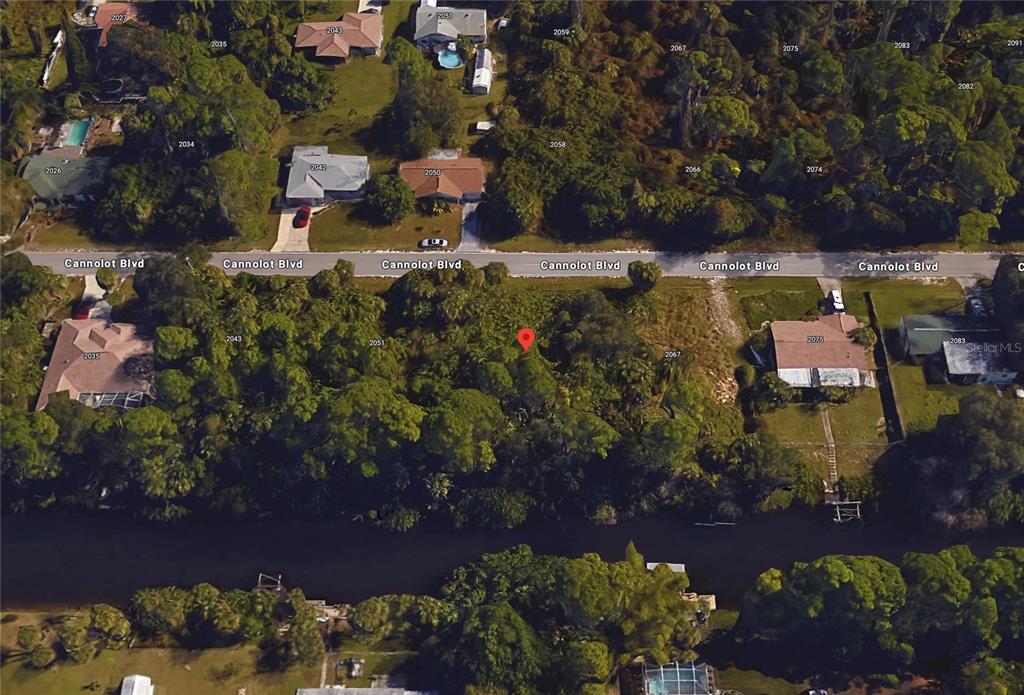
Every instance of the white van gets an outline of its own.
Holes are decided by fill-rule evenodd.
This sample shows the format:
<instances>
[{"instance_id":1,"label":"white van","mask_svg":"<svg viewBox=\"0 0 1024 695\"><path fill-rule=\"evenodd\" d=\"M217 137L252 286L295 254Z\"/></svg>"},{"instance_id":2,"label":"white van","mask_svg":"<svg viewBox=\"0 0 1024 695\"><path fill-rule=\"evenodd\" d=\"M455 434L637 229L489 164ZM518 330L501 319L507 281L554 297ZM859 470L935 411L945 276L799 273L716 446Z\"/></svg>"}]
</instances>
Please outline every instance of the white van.
<instances>
[{"instance_id":1,"label":"white van","mask_svg":"<svg viewBox=\"0 0 1024 695\"><path fill-rule=\"evenodd\" d=\"M838 290L829 290L828 299L834 313L841 314L846 312L841 292Z\"/></svg>"}]
</instances>

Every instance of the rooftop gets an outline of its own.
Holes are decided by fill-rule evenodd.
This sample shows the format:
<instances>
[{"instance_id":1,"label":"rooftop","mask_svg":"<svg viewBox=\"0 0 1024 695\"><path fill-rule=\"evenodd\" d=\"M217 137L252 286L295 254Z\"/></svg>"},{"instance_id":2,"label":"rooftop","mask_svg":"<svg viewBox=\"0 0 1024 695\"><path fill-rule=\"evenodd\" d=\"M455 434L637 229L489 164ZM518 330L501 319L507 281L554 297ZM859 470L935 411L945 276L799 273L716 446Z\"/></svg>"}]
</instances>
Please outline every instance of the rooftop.
<instances>
[{"instance_id":1,"label":"rooftop","mask_svg":"<svg viewBox=\"0 0 1024 695\"><path fill-rule=\"evenodd\" d=\"M691 662L675 662L665 665L646 665L643 672L644 690L644 695L712 695L715 691L710 673L706 664Z\"/></svg>"},{"instance_id":2,"label":"rooftop","mask_svg":"<svg viewBox=\"0 0 1024 695\"><path fill-rule=\"evenodd\" d=\"M364 156L329 154L327 146L296 146L293 151L286 191L286 197L299 199L312 198L323 198L327 191L357 191L365 185L369 177L369 167L368 158Z\"/></svg>"},{"instance_id":3,"label":"rooftop","mask_svg":"<svg viewBox=\"0 0 1024 695\"><path fill-rule=\"evenodd\" d=\"M107 2L98 6L94 20L100 31L98 42L99 47L107 47L109 30L113 26L131 21L137 21L139 17L139 8L135 3L127 2Z\"/></svg>"},{"instance_id":4,"label":"rooftop","mask_svg":"<svg viewBox=\"0 0 1024 695\"><path fill-rule=\"evenodd\" d=\"M154 687L149 677L142 675L135 674L127 676L123 679L119 695L153 695L154 691Z\"/></svg>"},{"instance_id":5,"label":"rooftop","mask_svg":"<svg viewBox=\"0 0 1024 695\"><path fill-rule=\"evenodd\" d=\"M68 197L78 195L97 195L103 192L104 185L110 165L110 159L103 157L86 157L66 158L58 156L33 155L24 158L19 165L19 175L30 184L38 196L48 199Z\"/></svg>"},{"instance_id":6,"label":"rooftop","mask_svg":"<svg viewBox=\"0 0 1024 695\"><path fill-rule=\"evenodd\" d=\"M67 391L71 398L91 406L112 405L128 408L141 405L143 395L152 395L152 368L145 369L145 362L153 357L153 340L140 337L136 325L123 323L108 323L102 319L67 319L62 324L45 376L36 407L38 411L46 407L50 394Z\"/></svg>"},{"instance_id":7,"label":"rooftop","mask_svg":"<svg viewBox=\"0 0 1024 695\"><path fill-rule=\"evenodd\" d=\"M460 35L481 36L486 35L486 27L487 15L486 10L482 9L422 6L417 8L415 18L415 39L419 40L430 36L437 35L454 38Z\"/></svg>"},{"instance_id":8,"label":"rooftop","mask_svg":"<svg viewBox=\"0 0 1024 695\"><path fill-rule=\"evenodd\" d=\"M868 370L864 346L855 342L849 333L860 325L856 318L849 314L833 314L819 317L813 321L775 321L770 324L778 369L792 369L811 368Z\"/></svg>"},{"instance_id":9,"label":"rooftop","mask_svg":"<svg viewBox=\"0 0 1024 695\"><path fill-rule=\"evenodd\" d=\"M346 12L339 21L302 23L297 28L295 44L296 48L315 47L317 56L345 58L349 56L351 47L380 49L383 39L383 16L374 12L360 13Z\"/></svg>"},{"instance_id":10,"label":"rooftop","mask_svg":"<svg viewBox=\"0 0 1024 695\"><path fill-rule=\"evenodd\" d=\"M1016 369L1010 364L1007 351L996 343L952 343L947 341L942 344L948 371L952 375L967 375L1015 373Z\"/></svg>"},{"instance_id":11,"label":"rooftop","mask_svg":"<svg viewBox=\"0 0 1024 695\"><path fill-rule=\"evenodd\" d=\"M904 315L900 322L907 331L908 351L910 355L930 355L943 351L943 343L949 341L951 337L963 338L968 342L979 342L990 341L1001 333L999 327L992 321L959 314L927 314L923 315Z\"/></svg>"},{"instance_id":12,"label":"rooftop","mask_svg":"<svg viewBox=\"0 0 1024 695\"><path fill-rule=\"evenodd\" d=\"M480 194L483 189L485 174L482 159L459 157L438 159L428 158L400 163L399 175L409 184L417 198L440 194L458 199L467 194Z\"/></svg>"}]
</instances>

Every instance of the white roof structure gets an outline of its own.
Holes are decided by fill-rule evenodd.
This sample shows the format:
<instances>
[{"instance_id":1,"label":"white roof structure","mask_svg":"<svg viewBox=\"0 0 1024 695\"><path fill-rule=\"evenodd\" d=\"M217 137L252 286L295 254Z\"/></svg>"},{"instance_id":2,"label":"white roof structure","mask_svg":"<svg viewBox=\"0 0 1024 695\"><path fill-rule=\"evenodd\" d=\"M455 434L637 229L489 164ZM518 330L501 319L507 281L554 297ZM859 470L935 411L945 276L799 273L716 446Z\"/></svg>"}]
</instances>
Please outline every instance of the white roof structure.
<instances>
[{"instance_id":1,"label":"white roof structure","mask_svg":"<svg viewBox=\"0 0 1024 695\"><path fill-rule=\"evenodd\" d=\"M149 677L136 674L127 676L123 679L120 691L120 695L154 695L154 687Z\"/></svg>"},{"instance_id":2,"label":"white roof structure","mask_svg":"<svg viewBox=\"0 0 1024 695\"><path fill-rule=\"evenodd\" d=\"M476 132L486 132L492 130L496 125L496 121L492 120L485 121L479 121L474 124L474 128Z\"/></svg>"},{"instance_id":3,"label":"white roof structure","mask_svg":"<svg viewBox=\"0 0 1024 695\"><path fill-rule=\"evenodd\" d=\"M419 42L426 40L441 40L454 41L461 35L480 37L486 37L486 30L487 12L482 9L421 6L416 9L414 41Z\"/></svg>"},{"instance_id":4,"label":"white roof structure","mask_svg":"<svg viewBox=\"0 0 1024 695\"><path fill-rule=\"evenodd\" d=\"M295 695L440 695L435 691L412 691L397 687L359 687L331 686L320 688L300 688L295 691Z\"/></svg>"},{"instance_id":5,"label":"white roof structure","mask_svg":"<svg viewBox=\"0 0 1024 695\"><path fill-rule=\"evenodd\" d=\"M296 146L293 151L292 162L286 189L286 197L296 199L321 199L330 191L351 192L360 190L369 179L369 165L367 156L360 156L329 154L327 146Z\"/></svg>"},{"instance_id":6,"label":"white roof structure","mask_svg":"<svg viewBox=\"0 0 1024 695\"><path fill-rule=\"evenodd\" d=\"M670 568L674 573L685 573L685 564L681 563L672 563L650 562L646 562L646 569L652 571L659 565L664 565Z\"/></svg>"},{"instance_id":7,"label":"white roof structure","mask_svg":"<svg viewBox=\"0 0 1024 695\"><path fill-rule=\"evenodd\" d=\"M1000 374L1016 374L1015 370L1010 366L1004 358L1005 353L997 343L954 343L946 340L942 344L949 374L956 376Z\"/></svg>"},{"instance_id":8,"label":"white roof structure","mask_svg":"<svg viewBox=\"0 0 1024 695\"><path fill-rule=\"evenodd\" d=\"M476 52L472 85L474 89L480 88L489 92L491 86L493 75L493 58L490 49L481 49Z\"/></svg>"}]
</instances>

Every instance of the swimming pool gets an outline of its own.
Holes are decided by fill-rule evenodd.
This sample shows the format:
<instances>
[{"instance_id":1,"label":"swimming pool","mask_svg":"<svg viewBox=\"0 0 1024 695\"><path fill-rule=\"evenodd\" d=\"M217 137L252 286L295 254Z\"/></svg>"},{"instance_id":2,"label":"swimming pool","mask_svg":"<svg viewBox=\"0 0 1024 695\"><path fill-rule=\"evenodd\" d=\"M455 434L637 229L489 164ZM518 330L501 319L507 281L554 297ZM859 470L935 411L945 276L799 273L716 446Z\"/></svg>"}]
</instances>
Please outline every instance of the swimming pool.
<instances>
[{"instance_id":1,"label":"swimming pool","mask_svg":"<svg viewBox=\"0 0 1024 695\"><path fill-rule=\"evenodd\" d=\"M438 64L445 68L452 69L462 67L463 63L456 51L445 49L438 54Z\"/></svg>"},{"instance_id":2,"label":"swimming pool","mask_svg":"<svg viewBox=\"0 0 1024 695\"><path fill-rule=\"evenodd\" d=\"M70 146L79 146L83 144L89 131L90 125L89 120L80 120L71 124L69 131L64 144Z\"/></svg>"}]
</instances>

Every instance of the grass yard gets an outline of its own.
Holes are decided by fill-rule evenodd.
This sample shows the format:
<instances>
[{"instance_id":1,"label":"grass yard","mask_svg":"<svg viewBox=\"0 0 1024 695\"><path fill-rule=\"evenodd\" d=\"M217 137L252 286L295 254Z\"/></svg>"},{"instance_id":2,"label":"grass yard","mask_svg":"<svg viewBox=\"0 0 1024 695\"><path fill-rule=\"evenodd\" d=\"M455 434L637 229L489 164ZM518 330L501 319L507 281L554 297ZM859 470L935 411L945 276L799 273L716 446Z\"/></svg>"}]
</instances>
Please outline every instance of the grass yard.
<instances>
[{"instance_id":1,"label":"grass yard","mask_svg":"<svg viewBox=\"0 0 1024 695\"><path fill-rule=\"evenodd\" d=\"M523 234L499 241L488 241L486 245L496 250L507 252L529 251L540 252L584 252L645 249L649 248L649 243L641 240L622 238L612 238L591 243L579 244L560 241L556 239L535 234Z\"/></svg>"},{"instance_id":2,"label":"grass yard","mask_svg":"<svg viewBox=\"0 0 1024 695\"><path fill-rule=\"evenodd\" d=\"M311 251L349 251L386 249L391 250L416 250L418 241L425 238L443 238L449 241L449 249L457 248L461 238L461 208L435 216L416 212L408 216L396 225L380 226L366 220L359 203L339 203L315 215L310 225L309 243Z\"/></svg>"},{"instance_id":3,"label":"grass yard","mask_svg":"<svg viewBox=\"0 0 1024 695\"><path fill-rule=\"evenodd\" d=\"M221 252L226 251L270 250L276 242L280 216L280 212L272 211L267 213L267 225L265 234L261 239L254 241L249 241L234 237L208 244L207 248L211 251Z\"/></svg>"},{"instance_id":4,"label":"grass yard","mask_svg":"<svg viewBox=\"0 0 1024 695\"><path fill-rule=\"evenodd\" d=\"M99 250L105 249L114 250L128 249L132 246L107 242L93 238L85 234L74 219L66 219L48 226L35 228L31 234L31 241L25 246L26 250L67 250L76 249ZM32 225L31 221L26 225Z\"/></svg>"},{"instance_id":5,"label":"grass yard","mask_svg":"<svg viewBox=\"0 0 1024 695\"><path fill-rule=\"evenodd\" d=\"M259 649L254 645L192 652L182 649L142 648L114 651L106 650L84 665L62 660L41 672L33 669L20 660L9 659L0 670L0 689L7 695L63 695L82 692L114 692L123 677L135 673L148 675L154 682L156 695L223 695L244 688L247 695L279 695L293 692L300 687L314 687L320 683L320 666L295 668L283 673L261 671L258 665ZM89 684L99 682L99 690L89 690Z\"/></svg>"},{"instance_id":6,"label":"grass yard","mask_svg":"<svg viewBox=\"0 0 1024 695\"><path fill-rule=\"evenodd\" d=\"M331 661L344 661L351 658L358 658L364 660L362 676L354 678L347 677L347 670L344 664L340 664L334 678L334 684L343 685L350 688L361 687L371 687L373 675L388 675L406 670L408 663L416 657L417 651L403 651L385 652L369 651L365 647L351 650L342 649L331 655ZM327 681L331 682L331 676L329 672Z\"/></svg>"},{"instance_id":7,"label":"grass yard","mask_svg":"<svg viewBox=\"0 0 1024 695\"><path fill-rule=\"evenodd\" d=\"M904 426L908 433L922 432L932 430L940 416L957 413L959 409L959 400L975 391L994 387L981 385L927 384L925 380L923 367L916 365L899 363L890 367L890 372Z\"/></svg>"},{"instance_id":8,"label":"grass yard","mask_svg":"<svg viewBox=\"0 0 1024 695\"><path fill-rule=\"evenodd\" d=\"M746 670L733 667L715 670L715 684L717 688L724 690L735 690L741 692L745 695L795 695L807 687L806 683L799 683L780 678L768 676L756 670Z\"/></svg>"},{"instance_id":9,"label":"grass yard","mask_svg":"<svg viewBox=\"0 0 1024 695\"><path fill-rule=\"evenodd\" d=\"M894 280L871 278L849 278L843 281L843 293L848 312L861 317L867 317L866 303L863 297L864 292L870 291L878 319L883 329L896 329L902 315L945 312L963 313L965 294L955 279L946 279L934 281Z\"/></svg>"},{"instance_id":10,"label":"grass yard","mask_svg":"<svg viewBox=\"0 0 1024 695\"><path fill-rule=\"evenodd\" d=\"M865 473L886 448L887 443L880 397L876 389L861 389L849 403L829 406L829 417L836 447L839 475L847 476ZM807 460L823 476L827 474L826 441L821 415L816 407L802 404L791 404L785 408L760 416L768 431L773 434L784 444L801 450Z\"/></svg>"},{"instance_id":11,"label":"grass yard","mask_svg":"<svg viewBox=\"0 0 1024 695\"><path fill-rule=\"evenodd\" d=\"M375 119L393 100L397 87L397 73L393 67L374 57L356 57L341 65L329 65L312 61L317 69L330 73L340 90L334 101L322 111L291 117L275 132L273 146L279 157L286 156L294 145L327 145L330 152L340 154L367 155L377 154L373 141L372 127ZM371 172L390 171L396 165L393 157L371 157Z\"/></svg>"},{"instance_id":12,"label":"grass yard","mask_svg":"<svg viewBox=\"0 0 1024 695\"><path fill-rule=\"evenodd\" d=\"M818 302L823 299L823 295L814 278L737 278L727 281L739 316L742 316L751 331L759 330L764 322L775 320L798 320L805 314L816 307Z\"/></svg>"}]
</instances>

